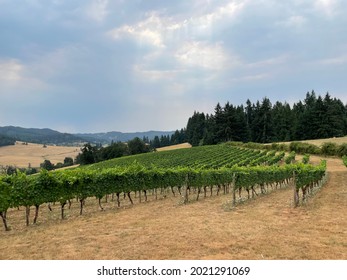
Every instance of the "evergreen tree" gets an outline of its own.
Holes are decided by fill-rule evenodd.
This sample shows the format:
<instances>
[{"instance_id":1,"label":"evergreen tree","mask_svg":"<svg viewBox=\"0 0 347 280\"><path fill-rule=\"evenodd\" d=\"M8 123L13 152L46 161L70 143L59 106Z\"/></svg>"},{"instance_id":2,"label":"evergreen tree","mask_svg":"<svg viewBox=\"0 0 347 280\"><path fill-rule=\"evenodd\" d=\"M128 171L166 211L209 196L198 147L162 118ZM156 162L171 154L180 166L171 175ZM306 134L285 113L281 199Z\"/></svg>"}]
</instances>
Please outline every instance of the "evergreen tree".
<instances>
[{"instance_id":1,"label":"evergreen tree","mask_svg":"<svg viewBox=\"0 0 347 280\"><path fill-rule=\"evenodd\" d=\"M325 120L326 116L327 108L323 102L322 96L318 96L313 108L312 125L315 129L316 130L313 130L310 136L310 139L314 139L327 138L329 137L329 129L326 124Z\"/></svg>"},{"instance_id":2,"label":"evergreen tree","mask_svg":"<svg viewBox=\"0 0 347 280\"><path fill-rule=\"evenodd\" d=\"M214 111L215 112L214 119L214 131L213 133L215 137L215 143L218 143L226 141L227 138L225 132L226 134L226 120L225 118L226 114L224 114L222 107L221 108L220 103L217 103L217 104Z\"/></svg>"},{"instance_id":3,"label":"evergreen tree","mask_svg":"<svg viewBox=\"0 0 347 280\"><path fill-rule=\"evenodd\" d=\"M180 140L180 133L177 129L174 134L171 135L170 144L172 145L176 145L181 143Z\"/></svg>"},{"instance_id":4,"label":"evergreen tree","mask_svg":"<svg viewBox=\"0 0 347 280\"><path fill-rule=\"evenodd\" d=\"M188 141L187 140L186 129L182 129L181 128L180 133L179 139L180 143L184 143Z\"/></svg>"},{"instance_id":5,"label":"evergreen tree","mask_svg":"<svg viewBox=\"0 0 347 280\"><path fill-rule=\"evenodd\" d=\"M236 141L248 142L250 140L249 133L249 129L247 121L247 116L246 116L244 107L241 105L236 108L235 115L234 133L234 137L233 140Z\"/></svg>"},{"instance_id":6,"label":"evergreen tree","mask_svg":"<svg viewBox=\"0 0 347 280\"><path fill-rule=\"evenodd\" d=\"M148 137L144 136L143 137L142 141L147 144L151 143L150 142Z\"/></svg>"},{"instance_id":7,"label":"evergreen tree","mask_svg":"<svg viewBox=\"0 0 347 280\"><path fill-rule=\"evenodd\" d=\"M287 103L275 102L274 107L266 96L260 103L259 99L255 104L248 99L246 102L246 107L240 106L236 107L228 102L222 107L218 102L214 110L214 114L208 115L194 111L193 117L189 118L185 132L186 140L194 146L201 145L215 144L227 141L241 141L245 142L250 141L264 143L268 143L274 141L287 141L311 139L343 136L347 134L347 106L337 99L332 99L328 92L323 99L313 91L307 92L304 100L293 104L293 108ZM171 142L174 142L177 136L171 138Z\"/></svg>"},{"instance_id":8,"label":"evergreen tree","mask_svg":"<svg viewBox=\"0 0 347 280\"><path fill-rule=\"evenodd\" d=\"M223 135L224 137L222 138L223 142L226 141L230 141L234 140L234 138L236 119L235 109L234 106L229 104L229 102L227 102L222 113L224 115L223 120L224 118L224 122L221 124L223 128L222 130L224 131Z\"/></svg>"},{"instance_id":9,"label":"evergreen tree","mask_svg":"<svg viewBox=\"0 0 347 280\"><path fill-rule=\"evenodd\" d=\"M215 117L212 115L207 114L206 117L205 123L205 127L203 139L203 144L206 145L212 145L217 143L217 141L215 133Z\"/></svg>"},{"instance_id":10,"label":"evergreen tree","mask_svg":"<svg viewBox=\"0 0 347 280\"><path fill-rule=\"evenodd\" d=\"M202 144L204 135L205 127L205 115L204 113L194 112L193 116L188 120L186 132L187 140L192 146L197 146L201 144Z\"/></svg>"},{"instance_id":11,"label":"evergreen tree","mask_svg":"<svg viewBox=\"0 0 347 280\"><path fill-rule=\"evenodd\" d=\"M345 135L345 121L346 123L345 115L345 111L343 103L335 98L333 99L332 100L328 92L324 98L323 102L325 109L325 115L323 121L322 119L323 126L325 130L328 137L340 137Z\"/></svg>"},{"instance_id":12,"label":"evergreen tree","mask_svg":"<svg viewBox=\"0 0 347 280\"><path fill-rule=\"evenodd\" d=\"M268 98L264 98L262 104L260 108L260 117L261 131L261 135L260 142L263 143L268 143L272 141L273 137L273 130L272 109L272 105L269 99Z\"/></svg>"},{"instance_id":13,"label":"evergreen tree","mask_svg":"<svg viewBox=\"0 0 347 280\"><path fill-rule=\"evenodd\" d=\"M316 119L317 118L315 110L320 108L316 107L316 105L317 99L314 91L312 91L311 94L307 91L306 97L304 101L304 112L302 120L303 140L310 139L315 139L316 130L318 129Z\"/></svg>"},{"instance_id":14,"label":"evergreen tree","mask_svg":"<svg viewBox=\"0 0 347 280\"><path fill-rule=\"evenodd\" d=\"M273 127L273 141L289 141L293 138L291 136L292 134L292 126L293 124L292 111L288 103L286 103L282 104L281 102L277 101L273 107L272 109Z\"/></svg>"},{"instance_id":15,"label":"evergreen tree","mask_svg":"<svg viewBox=\"0 0 347 280\"><path fill-rule=\"evenodd\" d=\"M262 134L262 128L263 126L262 121L261 112L260 108L261 106L259 101L257 101L253 109L253 118L251 130L252 130L252 142L261 142Z\"/></svg>"},{"instance_id":16,"label":"evergreen tree","mask_svg":"<svg viewBox=\"0 0 347 280\"><path fill-rule=\"evenodd\" d=\"M254 111L254 115L253 124L251 129L253 130L253 140L254 142L265 143L271 142L273 138L273 134L272 111L272 106L270 101L268 98L264 98L261 104L258 100Z\"/></svg>"},{"instance_id":17,"label":"evergreen tree","mask_svg":"<svg viewBox=\"0 0 347 280\"><path fill-rule=\"evenodd\" d=\"M293 136L291 140L304 140L305 138L305 129L304 124L305 112L305 108L304 104L300 101L299 102L294 104L292 111L293 120L292 125L292 130L291 128L292 134Z\"/></svg>"},{"instance_id":18,"label":"evergreen tree","mask_svg":"<svg viewBox=\"0 0 347 280\"><path fill-rule=\"evenodd\" d=\"M246 117L246 127L247 141L254 141L254 135L253 131L254 117L255 105L251 103L252 102L248 99L247 98L245 111Z\"/></svg>"},{"instance_id":19,"label":"evergreen tree","mask_svg":"<svg viewBox=\"0 0 347 280\"><path fill-rule=\"evenodd\" d=\"M161 146L160 140L158 136L155 136L152 143L152 147L156 149L156 148L160 148Z\"/></svg>"},{"instance_id":20,"label":"evergreen tree","mask_svg":"<svg viewBox=\"0 0 347 280\"><path fill-rule=\"evenodd\" d=\"M163 147L170 146L170 136L168 135L162 135L160 138L160 147Z\"/></svg>"}]
</instances>

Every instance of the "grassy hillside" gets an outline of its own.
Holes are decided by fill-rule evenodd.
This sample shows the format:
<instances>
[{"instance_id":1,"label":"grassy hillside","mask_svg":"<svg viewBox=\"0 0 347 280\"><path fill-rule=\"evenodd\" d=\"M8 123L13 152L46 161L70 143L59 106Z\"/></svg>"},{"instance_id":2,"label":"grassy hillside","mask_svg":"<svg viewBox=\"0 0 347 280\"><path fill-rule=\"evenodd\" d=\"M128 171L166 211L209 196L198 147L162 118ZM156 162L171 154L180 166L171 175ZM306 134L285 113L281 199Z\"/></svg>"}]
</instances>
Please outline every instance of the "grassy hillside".
<instances>
[{"instance_id":1,"label":"grassy hillside","mask_svg":"<svg viewBox=\"0 0 347 280\"><path fill-rule=\"evenodd\" d=\"M182 149L170 150L159 152L155 152L140 154L132 156L128 156L117 158L87 166L85 168L93 170L98 169L105 169L119 166L124 167L137 163L147 168L155 167L160 168L190 167L195 168L206 169L210 168L231 167L237 164L240 166L247 165L257 165L268 162L277 162L282 159L283 153L272 152L246 149L225 144L216 145L193 147L189 149Z\"/></svg>"}]
</instances>

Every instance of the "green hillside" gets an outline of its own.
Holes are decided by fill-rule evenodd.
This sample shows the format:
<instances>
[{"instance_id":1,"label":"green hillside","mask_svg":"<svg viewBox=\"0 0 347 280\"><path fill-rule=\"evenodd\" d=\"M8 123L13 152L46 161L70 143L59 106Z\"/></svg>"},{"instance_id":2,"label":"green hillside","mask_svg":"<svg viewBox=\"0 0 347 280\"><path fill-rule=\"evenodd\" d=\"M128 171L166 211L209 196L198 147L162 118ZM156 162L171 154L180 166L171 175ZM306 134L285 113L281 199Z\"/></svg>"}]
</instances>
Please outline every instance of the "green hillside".
<instances>
[{"instance_id":1,"label":"green hillside","mask_svg":"<svg viewBox=\"0 0 347 280\"><path fill-rule=\"evenodd\" d=\"M244 166L248 165L253 166L263 164L269 165L274 164L281 160L284 156L284 153L277 153L273 151L262 151L242 148L233 146L226 144L221 144L219 145L214 145L197 147L193 147L189 149L181 149L169 151L147 153L113 159L84 167L91 170L99 170L116 167L126 167L136 163L148 169L157 168L165 168L188 167L198 169L217 169L223 167Z\"/></svg>"},{"instance_id":2,"label":"green hillside","mask_svg":"<svg viewBox=\"0 0 347 280\"><path fill-rule=\"evenodd\" d=\"M0 127L0 134L18 141L29 142L33 143L46 144L64 145L68 145L85 142L84 138L74 136L74 135L66 133L61 133L57 131L47 128L43 129L31 128L26 128L10 126L6 126L4 127Z\"/></svg>"}]
</instances>

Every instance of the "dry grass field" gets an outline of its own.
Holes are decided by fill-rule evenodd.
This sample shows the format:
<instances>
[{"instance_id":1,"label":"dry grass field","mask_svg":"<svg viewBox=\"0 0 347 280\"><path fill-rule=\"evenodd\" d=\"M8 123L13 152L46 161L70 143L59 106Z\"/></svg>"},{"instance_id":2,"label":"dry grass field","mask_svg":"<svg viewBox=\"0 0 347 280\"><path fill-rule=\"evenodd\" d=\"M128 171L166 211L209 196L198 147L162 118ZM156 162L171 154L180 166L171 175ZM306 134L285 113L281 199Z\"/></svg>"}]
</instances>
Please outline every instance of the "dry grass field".
<instances>
[{"instance_id":1,"label":"dry grass field","mask_svg":"<svg viewBox=\"0 0 347 280\"><path fill-rule=\"evenodd\" d=\"M339 145L342 144L347 143L347 136L343 136L345 137L338 137L322 139L310 140L297 141L299 142L303 142L315 145L320 147L323 143L330 142L335 143ZM291 142L284 142L285 144L289 144Z\"/></svg>"},{"instance_id":2,"label":"dry grass field","mask_svg":"<svg viewBox=\"0 0 347 280\"><path fill-rule=\"evenodd\" d=\"M166 259L252 259L256 260L267 259L342 259L347 260L347 169L339 159L328 159L329 178L326 185L304 205L294 209L292 203L293 192L291 188L276 190L269 194L241 203L234 208L230 208L231 194L208 197L183 205L179 196L170 194L165 197L157 200L149 196L149 201L140 203L133 197L135 203L132 207L127 200L122 201L122 208L117 208L113 202L104 203L105 211L100 211L94 198L87 199L85 214L78 216L78 203L74 201L71 210L66 210L67 218L61 222L59 206L55 205L52 213L42 206L38 224L25 227L25 208L10 210L7 216L12 227L10 232L0 231L0 259L92 259L123 259L127 260ZM311 161L319 161L319 157L311 157Z\"/></svg>"},{"instance_id":3,"label":"dry grass field","mask_svg":"<svg viewBox=\"0 0 347 280\"><path fill-rule=\"evenodd\" d=\"M50 160L54 164L59 162L63 162L65 157L70 157L74 159L80 151L79 147L50 146L48 146L45 149L42 144L38 144L28 143L29 144L24 146L22 142L16 142L16 145L0 147L0 165L4 166L11 165L19 167L28 167L29 163L30 163L32 167L39 167L41 163L45 160Z\"/></svg>"},{"instance_id":4,"label":"dry grass field","mask_svg":"<svg viewBox=\"0 0 347 280\"><path fill-rule=\"evenodd\" d=\"M187 148L191 148L192 146L191 144L187 143L181 143L183 144L179 144L165 147L159 148L157 148L157 151L165 151L179 149Z\"/></svg>"}]
</instances>

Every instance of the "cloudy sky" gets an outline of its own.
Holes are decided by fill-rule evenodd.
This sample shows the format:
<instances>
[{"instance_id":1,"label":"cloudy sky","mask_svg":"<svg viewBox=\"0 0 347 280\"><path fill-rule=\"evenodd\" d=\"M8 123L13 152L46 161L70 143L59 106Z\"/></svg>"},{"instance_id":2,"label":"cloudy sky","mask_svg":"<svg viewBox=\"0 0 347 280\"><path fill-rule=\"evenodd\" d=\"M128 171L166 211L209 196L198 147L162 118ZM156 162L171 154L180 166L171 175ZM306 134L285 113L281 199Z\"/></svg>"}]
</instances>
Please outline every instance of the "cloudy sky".
<instances>
[{"instance_id":1,"label":"cloudy sky","mask_svg":"<svg viewBox=\"0 0 347 280\"><path fill-rule=\"evenodd\" d=\"M248 97L253 103L267 96L273 103L278 100L292 103L305 98L306 92L312 90L323 95L327 92L347 103L347 0L290 0L286 1L264 0L177 0L173 1L145 0L0 0L0 126L11 125L42 128L47 127L64 132L84 132L168 130L179 129L186 126L187 119L196 111L211 113L218 101L223 104L228 101L235 105L244 104Z\"/></svg>"}]
</instances>

